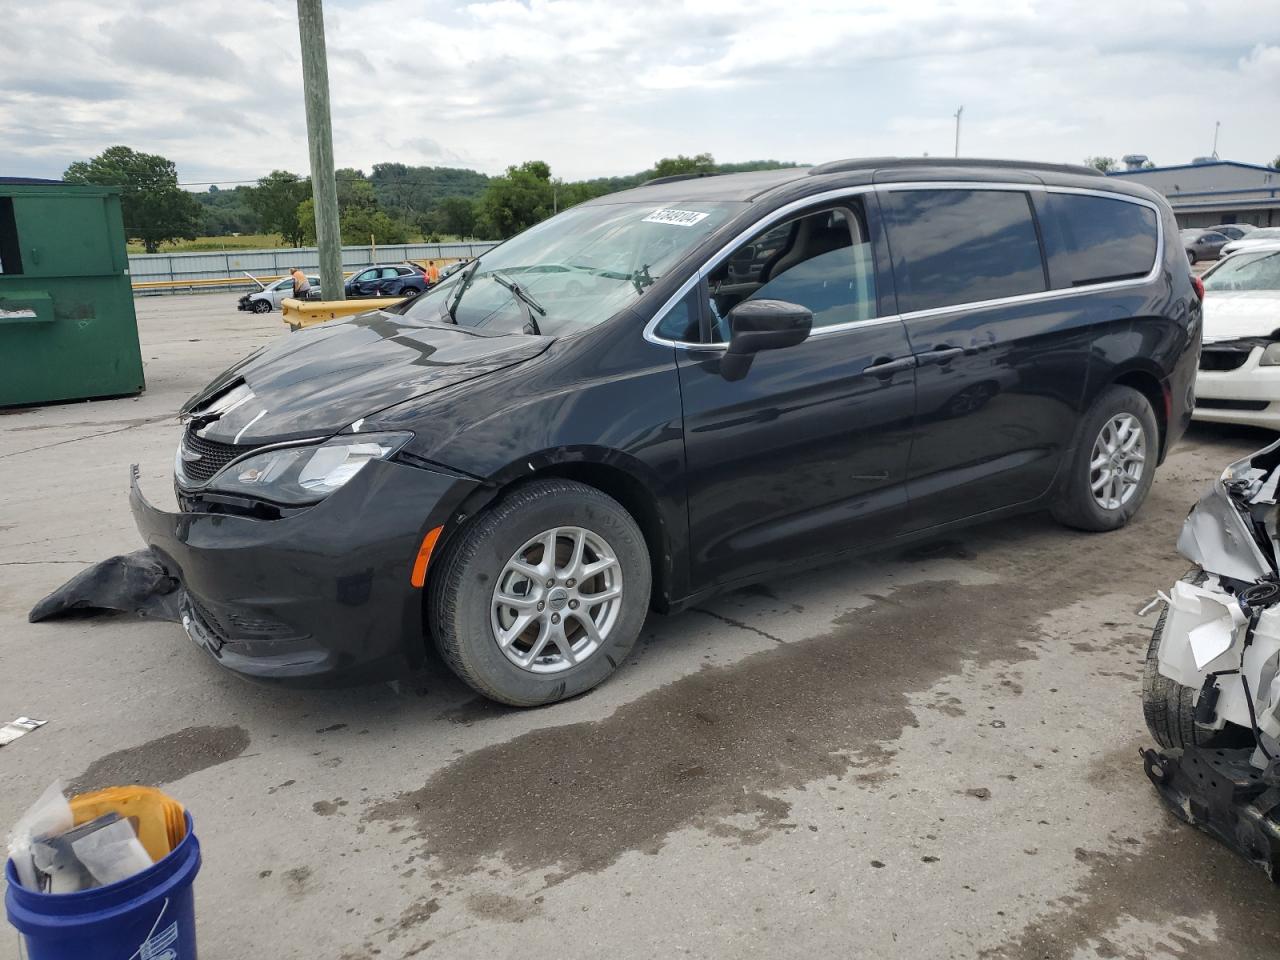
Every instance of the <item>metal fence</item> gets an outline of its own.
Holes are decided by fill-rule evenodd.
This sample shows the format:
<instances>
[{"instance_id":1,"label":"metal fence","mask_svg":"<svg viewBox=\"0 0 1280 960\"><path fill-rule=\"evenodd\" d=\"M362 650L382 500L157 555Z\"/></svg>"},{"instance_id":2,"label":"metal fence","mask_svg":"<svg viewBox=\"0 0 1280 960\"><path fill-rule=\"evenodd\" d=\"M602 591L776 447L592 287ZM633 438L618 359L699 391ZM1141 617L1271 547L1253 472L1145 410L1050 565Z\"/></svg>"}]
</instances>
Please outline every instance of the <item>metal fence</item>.
<instances>
[{"instance_id":1,"label":"metal fence","mask_svg":"<svg viewBox=\"0 0 1280 960\"><path fill-rule=\"evenodd\" d=\"M137 295L189 292L196 289L228 289L253 284L244 274L264 278L284 276L295 265L310 273L320 268L317 248L280 248L265 250L233 250L213 252L132 255L128 257L132 284ZM385 245L374 248L367 246L343 246L342 252L343 271L354 271L373 263L396 263L406 260L453 260L478 256L495 246L496 242L431 243Z\"/></svg>"}]
</instances>

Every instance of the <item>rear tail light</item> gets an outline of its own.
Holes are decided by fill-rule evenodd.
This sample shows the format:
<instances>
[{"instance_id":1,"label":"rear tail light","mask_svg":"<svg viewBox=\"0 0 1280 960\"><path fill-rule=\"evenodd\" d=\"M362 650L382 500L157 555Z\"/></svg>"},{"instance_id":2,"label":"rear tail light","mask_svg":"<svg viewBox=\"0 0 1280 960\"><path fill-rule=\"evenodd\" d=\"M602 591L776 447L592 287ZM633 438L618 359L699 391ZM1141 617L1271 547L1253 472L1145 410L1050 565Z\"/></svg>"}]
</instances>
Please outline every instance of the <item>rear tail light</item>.
<instances>
[{"instance_id":1,"label":"rear tail light","mask_svg":"<svg viewBox=\"0 0 1280 960\"><path fill-rule=\"evenodd\" d=\"M1205 292L1204 284L1200 277L1193 275L1191 279L1194 291L1198 300L1202 302L1204 300Z\"/></svg>"}]
</instances>

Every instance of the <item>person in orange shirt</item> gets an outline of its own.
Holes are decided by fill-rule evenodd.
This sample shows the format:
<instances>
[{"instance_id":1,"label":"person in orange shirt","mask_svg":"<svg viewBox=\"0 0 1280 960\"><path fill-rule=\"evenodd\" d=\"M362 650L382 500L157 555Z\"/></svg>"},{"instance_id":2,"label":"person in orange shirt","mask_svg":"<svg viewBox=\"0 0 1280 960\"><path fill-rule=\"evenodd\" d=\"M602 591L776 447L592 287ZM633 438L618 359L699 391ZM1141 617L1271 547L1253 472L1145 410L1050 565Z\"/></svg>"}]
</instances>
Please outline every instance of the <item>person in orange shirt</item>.
<instances>
[{"instance_id":1,"label":"person in orange shirt","mask_svg":"<svg viewBox=\"0 0 1280 960\"><path fill-rule=\"evenodd\" d=\"M430 285L434 285L439 282L440 273L439 269L435 266L434 261L429 261L425 272L427 280Z\"/></svg>"}]
</instances>

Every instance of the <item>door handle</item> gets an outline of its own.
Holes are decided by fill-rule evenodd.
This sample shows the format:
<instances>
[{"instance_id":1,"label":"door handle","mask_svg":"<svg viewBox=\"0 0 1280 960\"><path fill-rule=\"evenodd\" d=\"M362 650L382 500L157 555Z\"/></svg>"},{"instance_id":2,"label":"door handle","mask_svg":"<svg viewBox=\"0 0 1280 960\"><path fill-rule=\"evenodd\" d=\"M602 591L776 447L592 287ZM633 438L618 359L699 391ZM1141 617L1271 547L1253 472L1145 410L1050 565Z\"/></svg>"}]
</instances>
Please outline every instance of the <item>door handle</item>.
<instances>
[{"instance_id":1,"label":"door handle","mask_svg":"<svg viewBox=\"0 0 1280 960\"><path fill-rule=\"evenodd\" d=\"M945 364L963 355L965 351L963 348L942 346L916 356L920 365L935 364Z\"/></svg>"},{"instance_id":2,"label":"door handle","mask_svg":"<svg viewBox=\"0 0 1280 960\"><path fill-rule=\"evenodd\" d=\"M914 356L900 358L894 359L886 357L878 357L874 362L863 369L862 373L884 379L892 377L895 373L904 371L914 368L918 363Z\"/></svg>"}]
</instances>

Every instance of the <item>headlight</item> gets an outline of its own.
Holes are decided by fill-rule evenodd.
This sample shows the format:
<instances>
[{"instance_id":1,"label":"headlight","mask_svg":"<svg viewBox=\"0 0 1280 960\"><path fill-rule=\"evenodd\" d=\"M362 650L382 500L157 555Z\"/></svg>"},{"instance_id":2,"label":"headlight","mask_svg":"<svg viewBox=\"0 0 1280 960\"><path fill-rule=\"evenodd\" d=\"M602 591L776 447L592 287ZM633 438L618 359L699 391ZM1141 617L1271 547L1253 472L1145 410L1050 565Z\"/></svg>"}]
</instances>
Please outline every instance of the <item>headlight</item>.
<instances>
[{"instance_id":1,"label":"headlight","mask_svg":"<svg viewBox=\"0 0 1280 960\"><path fill-rule=\"evenodd\" d=\"M1280 365L1280 342L1270 343L1264 350L1259 360L1259 365Z\"/></svg>"},{"instance_id":2,"label":"headlight","mask_svg":"<svg viewBox=\"0 0 1280 960\"><path fill-rule=\"evenodd\" d=\"M413 437L412 433L384 433L336 437L318 446L311 445L279 448L262 452L230 465L214 476L207 489L243 495L285 504L305 504L319 501L347 483L371 460L389 458Z\"/></svg>"}]
</instances>

